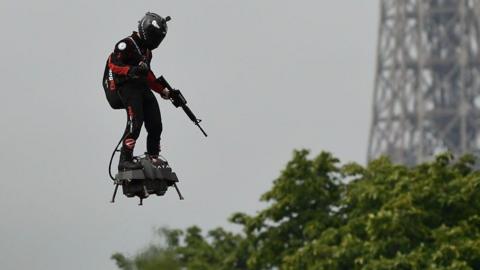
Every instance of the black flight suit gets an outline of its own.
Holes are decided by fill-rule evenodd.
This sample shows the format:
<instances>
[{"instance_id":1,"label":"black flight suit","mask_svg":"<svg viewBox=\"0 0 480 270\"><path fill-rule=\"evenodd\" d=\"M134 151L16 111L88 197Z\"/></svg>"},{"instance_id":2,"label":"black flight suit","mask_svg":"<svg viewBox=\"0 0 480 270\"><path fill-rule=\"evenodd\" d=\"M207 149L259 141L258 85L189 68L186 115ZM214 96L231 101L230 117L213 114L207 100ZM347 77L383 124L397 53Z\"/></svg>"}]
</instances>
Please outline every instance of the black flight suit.
<instances>
[{"instance_id":1,"label":"black flight suit","mask_svg":"<svg viewBox=\"0 0 480 270\"><path fill-rule=\"evenodd\" d=\"M154 74L149 68L152 57L151 51L145 47L135 31L132 35L118 42L115 47L114 51L110 56L108 62L108 66L110 70L110 76L114 78L109 83L110 90L117 91L131 121L131 125L127 127L125 139L123 140L121 160L122 162L122 157L131 160L135 143L139 136L143 122L147 131L147 153L152 156L158 156L160 149L160 137L162 130L162 125L161 116L157 100L150 89L162 95L165 86L157 82ZM138 73L141 61L148 65L148 69Z\"/></svg>"}]
</instances>

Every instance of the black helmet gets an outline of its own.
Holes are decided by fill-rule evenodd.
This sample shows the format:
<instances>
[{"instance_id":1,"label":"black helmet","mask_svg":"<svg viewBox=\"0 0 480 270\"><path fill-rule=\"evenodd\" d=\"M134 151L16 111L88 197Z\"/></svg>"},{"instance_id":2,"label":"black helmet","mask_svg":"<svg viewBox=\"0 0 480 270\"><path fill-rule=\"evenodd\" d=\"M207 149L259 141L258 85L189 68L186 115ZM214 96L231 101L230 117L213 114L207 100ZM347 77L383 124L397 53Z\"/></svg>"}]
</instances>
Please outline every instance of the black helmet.
<instances>
[{"instance_id":1,"label":"black helmet","mask_svg":"<svg viewBox=\"0 0 480 270\"><path fill-rule=\"evenodd\" d=\"M140 37L144 41L147 48L152 50L158 47L159 45L165 37L167 32L168 26L167 28L167 23L171 18L168 16L164 18L155 13L147 12L145 16L139 21L138 29Z\"/></svg>"}]
</instances>

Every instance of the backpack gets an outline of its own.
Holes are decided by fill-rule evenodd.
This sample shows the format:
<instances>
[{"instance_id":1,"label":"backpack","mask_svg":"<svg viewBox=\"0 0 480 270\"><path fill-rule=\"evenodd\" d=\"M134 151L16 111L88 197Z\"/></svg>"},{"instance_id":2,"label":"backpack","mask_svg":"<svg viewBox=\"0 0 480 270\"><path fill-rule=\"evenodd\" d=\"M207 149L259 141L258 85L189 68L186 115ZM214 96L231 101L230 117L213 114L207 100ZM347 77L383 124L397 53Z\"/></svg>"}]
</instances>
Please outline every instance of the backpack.
<instances>
[{"instance_id":1,"label":"backpack","mask_svg":"<svg viewBox=\"0 0 480 270\"><path fill-rule=\"evenodd\" d=\"M103 86L106 98L110 106L114 109L125 109L125 106L121 99L120 95L117 89L116 88L116 84L114 79L112 70L109 67L110 56L107 60L105 68L102 82L102 86Z\"/></svg>"}]
</instances>

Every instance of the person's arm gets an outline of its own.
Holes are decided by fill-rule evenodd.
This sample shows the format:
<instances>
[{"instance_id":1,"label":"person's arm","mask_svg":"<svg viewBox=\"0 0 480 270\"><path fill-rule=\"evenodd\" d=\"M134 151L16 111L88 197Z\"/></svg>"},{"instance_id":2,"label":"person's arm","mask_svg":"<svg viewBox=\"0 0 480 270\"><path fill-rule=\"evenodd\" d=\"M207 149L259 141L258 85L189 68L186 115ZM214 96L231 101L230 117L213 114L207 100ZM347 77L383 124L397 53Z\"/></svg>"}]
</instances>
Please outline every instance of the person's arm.
<instances>
[{"instance_id":1,"label":"person's arm","mask_svg":"<svg viewBox=\"0 0 480 270\"><path fill-rule=\"evenodd\" d=\"M149 69L147 76L147 81L149 88L156 92L156 93L160 94L161 97L165 99L169 99L170 98L169 94L169 90L166 87L166 86L161 83L157 80L155 75L151 69ZM148 65L150 66L151 61L153 56L151 51L148 51L147 58Z\"/></svg>"},{"instance_id":2,"label":"person's arm","mask_svg":"<svg viewBox=\"0 0 480 270\"><path fill-rule=\"evenodd\" d=\"M124 39L116 44L114 52L110 56L108 64L113 73L120 75L126 76L137 77L147 74L148 70L148 65L142 62L135 66L127 64L128 60L131 55L135 53L133 45L131 45L128 39Z\"/></svg>"},{"instance_id":3,"label":"person's arm","mask_svg":"<svg viewBox=\"0 0 480 270\"><path fill-rule=\"evenodd\" d=\"M147 79L148 85L152 90L161 95L161 97L165 99L169 99L169 91L166 87L166 86L158 82L154 73L150 70L149 71L147 75Z\"/></svg>"}]
</instances>

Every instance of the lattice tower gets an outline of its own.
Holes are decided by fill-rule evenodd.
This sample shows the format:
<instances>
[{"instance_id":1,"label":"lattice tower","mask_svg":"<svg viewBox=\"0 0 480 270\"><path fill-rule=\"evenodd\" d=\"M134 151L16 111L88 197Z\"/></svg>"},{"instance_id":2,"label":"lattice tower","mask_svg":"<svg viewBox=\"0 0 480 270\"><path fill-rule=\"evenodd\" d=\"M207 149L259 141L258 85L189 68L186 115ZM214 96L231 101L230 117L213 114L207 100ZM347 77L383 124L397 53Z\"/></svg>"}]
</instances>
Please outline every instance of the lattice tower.
<instances>
[{"instance_id":1,"label":"lattice tower","mask_svg":"<svg viewBox=\"0 0 480 270\"><path fill-rule=\"evenodd\" d=\"M458 155L466 153L479 154L480 142L480 33L479 28L480 0L381 0L376 74L373 102L373 115L369 139L368 152L368 160L387 154L394 162L411 165L428 160L437 152L448 150Z\"/></svg>"}]
</instances>

